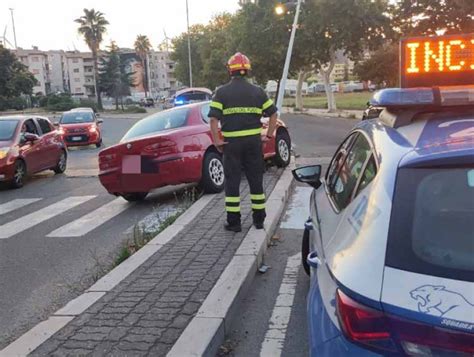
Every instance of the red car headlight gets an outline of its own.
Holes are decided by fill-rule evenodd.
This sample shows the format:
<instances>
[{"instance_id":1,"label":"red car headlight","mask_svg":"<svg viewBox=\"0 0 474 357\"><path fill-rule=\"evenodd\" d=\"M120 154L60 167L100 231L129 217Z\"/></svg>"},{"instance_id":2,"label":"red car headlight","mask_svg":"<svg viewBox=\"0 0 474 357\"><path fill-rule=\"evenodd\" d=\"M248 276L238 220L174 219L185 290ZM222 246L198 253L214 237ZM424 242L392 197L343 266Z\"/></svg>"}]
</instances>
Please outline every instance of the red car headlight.
<instances>
[{"instance_id":1,"label":"red car headlight","mask_svg":"<svg viewBox=\"0 0 474 357\"><path fill-rule=\"evenodd\" d=\"M97 128L96 126L92 126L89 128L89 132L91 133L95 133L97 132Z\"/></svg>"},{"instance_id":2,"label":"red car headlight","mask_svg":"<svg viewBox=\"0 0 474 357\"><path fill-rule=\"evenodd\" d=\"M10 152L10 147L0 147L0 160L5 158L8 154L9 150Z\"/></svg>"}]
</instances>

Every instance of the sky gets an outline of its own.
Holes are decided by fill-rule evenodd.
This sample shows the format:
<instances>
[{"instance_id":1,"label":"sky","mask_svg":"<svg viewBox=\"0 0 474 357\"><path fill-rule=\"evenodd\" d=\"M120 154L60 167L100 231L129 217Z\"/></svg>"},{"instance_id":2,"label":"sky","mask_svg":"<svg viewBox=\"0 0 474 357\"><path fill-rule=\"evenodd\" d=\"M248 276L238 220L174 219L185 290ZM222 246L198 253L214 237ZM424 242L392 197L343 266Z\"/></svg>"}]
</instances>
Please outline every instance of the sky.
<instances>
[{"instance_id":1,"label":"sky","mask_svg":"<svg viewBox=\"0 0 474 357\"><path fill-rule=\"evenodd\" d=\"M7 26L6 38L13 44L14 40L12 28L11 16L9 8L14 8L14 16L18 46L26 49L35 46L42 50L73 50L88 51L83 39L77 34L77 25L74 20L82 15L84 8L93 8L104 13L106 18L110 22L104 43L109 44L111 39L116 41L119 46L133 48L134 40L138 34L147 35L155 49L164 39L164 29L169 39L186 31L186 0L37 0L0 0L0 39L2 39L5 27ZM235 12L238 8L238 0L189 0L190 24L207 23L214 15L224 12Z\"/></svg>"}]
</instances>

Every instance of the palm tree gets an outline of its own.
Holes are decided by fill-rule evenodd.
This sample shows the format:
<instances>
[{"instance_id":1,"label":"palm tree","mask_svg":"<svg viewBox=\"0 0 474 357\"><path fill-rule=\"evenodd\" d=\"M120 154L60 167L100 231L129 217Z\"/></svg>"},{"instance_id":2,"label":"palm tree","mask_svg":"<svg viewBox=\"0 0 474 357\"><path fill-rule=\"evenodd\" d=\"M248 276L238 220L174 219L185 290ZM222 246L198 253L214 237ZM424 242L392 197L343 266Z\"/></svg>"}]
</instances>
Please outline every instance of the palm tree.
<instances>
[{"instance_id":1,"label":"palm tree","mask_svg":"<svg viewBox=\"0 0 474 357\"><path fill-rule=\"evenodd\" d=\"M147 58L149 53L152 47L150 41L146 35L138 35L135 41L134 46L136 53L141 60L144 71L144 81L145 97L149 96L147 93L148 87L148 79Z\"/></svg>"},{"instance_id":2,"label":"palm tree","mask_svg":"<svg viewBox=\"0 0 474 357\"><path fill-rule=\"evenodd\" d=\"M84 15L74 21L79 24L78 32L83 36L85 41L92 53L94 64L95 90L97 98L97 102L99 109L102 109L102 103L100 94L98 70L98 53L106 30L106 26L110 23L105 18L103 13L99 11L95 11L94 9L84 9Z\"/></svg>"}]
</instances>

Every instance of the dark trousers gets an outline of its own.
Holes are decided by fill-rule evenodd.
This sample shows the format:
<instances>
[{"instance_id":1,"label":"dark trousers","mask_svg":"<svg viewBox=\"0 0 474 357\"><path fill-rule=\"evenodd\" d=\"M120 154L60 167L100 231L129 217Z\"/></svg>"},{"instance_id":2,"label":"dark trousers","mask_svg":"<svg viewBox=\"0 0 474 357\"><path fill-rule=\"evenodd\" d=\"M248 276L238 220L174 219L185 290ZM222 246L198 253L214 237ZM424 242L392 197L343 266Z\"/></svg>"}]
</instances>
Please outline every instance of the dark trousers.
<instances>
[{"instance_id":1,"label":"dark trousers","mask_svg":"<svg viewBox=\"0 0 474 357\"><path fill-rule=\"evenodd\" d=\"M246 175L250 188L253 216L254 223L263 223L265 216L265 197L263 187L263 180L264 164L262 148L262 143L260 135L254 135L245 137L231 138L226 138L225 141L228 142L224 147L224 161L226 202L227 220L229 224L240 224L241 217L240 208L240 190L241 172L243 168Z\"/></svg>"}]
</instances>

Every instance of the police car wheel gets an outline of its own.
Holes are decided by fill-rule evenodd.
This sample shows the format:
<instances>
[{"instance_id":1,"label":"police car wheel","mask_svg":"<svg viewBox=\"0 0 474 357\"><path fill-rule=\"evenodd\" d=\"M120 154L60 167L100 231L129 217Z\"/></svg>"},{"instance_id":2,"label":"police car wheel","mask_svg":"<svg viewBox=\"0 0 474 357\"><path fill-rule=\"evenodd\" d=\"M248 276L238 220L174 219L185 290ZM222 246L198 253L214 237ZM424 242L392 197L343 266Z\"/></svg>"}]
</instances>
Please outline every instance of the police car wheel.
<instances>
[{"instance_id":1,"label":"police car wheel","mask_svg":"<svg viewBox=\"0 0 474 357\"><path fill-rule=\"evenodd\" d=\"M308 229L305 229L304 232L302 242L302 247L301 251L302 257L302 265L307 275L310 275L310 268L307 262L307 258L309 254L309 236L310 234Z\"/></svg>"},{"instance_id":2,"label":"police car wheel","mask_svg":"<svg viewBox=\"0 0 474 357\"><path fill-rule=\"evenodd\" d=\"M131 193L125 193L121 194L122 197L129 202L134 202L143 201L146 197L148 194L148 192L135 192Z\"/></svg>"},{"instance_id":3,"label":"police car wheel","mask_svg":"<svg viewBox=\"0 0 474 357\"><path fill-rule=\"evenodd\" d=\"M275 146L276 152L274 160L275 165L279 167L285 167L289 165L291 158L291 140L287 131L281 131L277 133L275 141Z\"/></svg>"},{"instance_id":4,"label":"police car wheel","mask_svg":"<svg viewBox=\"0 0 474 357\"><path fill-rule=\"evenodd\" d=\"M221 192L224 188L224 183L225 179L224 172L224 168L221 155L214 152L208 152L204 158L203 165L202 178L200 184L203 189L205 193L217 193Z\"/></svg>"}]
</instances>

